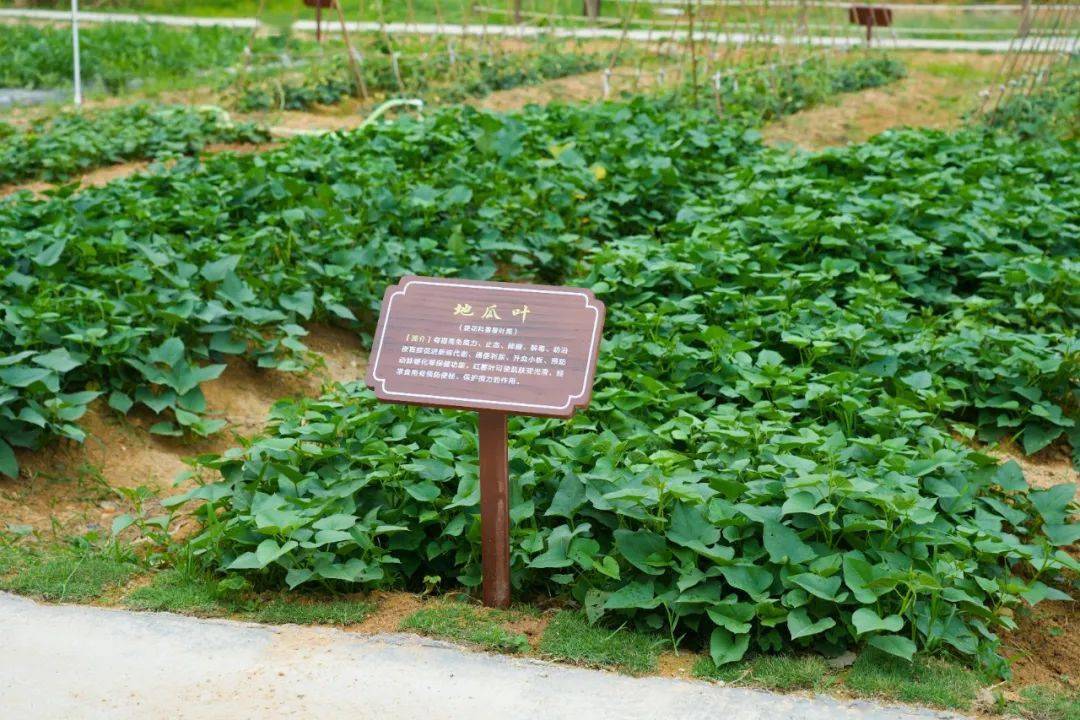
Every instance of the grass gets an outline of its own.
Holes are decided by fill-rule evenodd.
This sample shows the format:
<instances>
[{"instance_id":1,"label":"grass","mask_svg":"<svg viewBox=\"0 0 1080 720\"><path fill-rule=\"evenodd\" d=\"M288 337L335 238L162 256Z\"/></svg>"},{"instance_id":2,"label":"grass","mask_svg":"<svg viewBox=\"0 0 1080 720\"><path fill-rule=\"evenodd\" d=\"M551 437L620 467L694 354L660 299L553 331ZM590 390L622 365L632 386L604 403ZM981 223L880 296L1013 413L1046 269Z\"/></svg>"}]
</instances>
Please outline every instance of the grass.
<instances>
[{"instance_id":1,"label":"grass","mask_svg":"<svg viewBox=\"0 0 1080 720\"><path fill-rule=\"evenodd\" d=\"M976 673L961 666L941 659L918 657L910 663L874 650L865 650L860 655L845 678L845 686L861 695L902 702L927 704L950 709L967 710L973 703L976 693L982 684Z\"/></svg>"},{"instance_id":2,"label":"grass","mask_svg":"<svg viewBox=\"0 0 1080 720\"><path fill-rule=\"evenodd\" d=\"M596 667L609 668L632 674L643 674L657 670L657 661L666 641L658 636L639 632L629 628L612 629L589 624L584 616L579 612L562 611L553 618L545 630L539 645L539 652L548 658Z\"/></svg>"},{"instance_id":3,"label":"grass","mask_svg":"<svg viewBox=\"0 0 1080 720\"><path fill-rule=\"evenodd\" d=\"M203 577L178 569L168 569L154 574L149 584L135 589L123 599L123 604L133 609L152 611L163 611L204 616L216 616L226 614L230 609L220 599L213 582Z\"/></svg>"},{"instance_id":4,"label":"grass","mask_svg":"<svg viewBox=\"0 0 1080 720\"><path fill-rule=\"evenodd\" d=\"M122 600L126 606L138 610L173 612L206 617L232 615L265 624L299 624L348 625L362 622L375 608L374 603L347 598L320 598L297 594L290 597L283 593L267 597L238 596L222 594L212 579L198 572L189 572L179 569L170 569L155 573L150 583L131 592Z\"/></svg>"},{"instance_id":5,"label":"grass","mask_svg":"<svg viewBox=\"0 0 1080 720\"><path fill-rule=\"evenodd\" d=\"M786 656L759 655L743 662L716 667L709 658L701 658L692 669L696 677L783 692L806 690L821 692L841 687L858 696L969 711L982 682L976 672L939 658L918 658L911 664L871 649L862 652L848 672L831 669L822 658L814 655ZM230 616L270 624L348 625L359 623L376 610L375 603L342 597L329 598L306 595L221 594L214 580L199 572L176 568L153 572L149 583L130 591L120 603L135 610L167 611L206 617ZM116 553L61 547L35 551L0 543L0 589L47 600L85 602L99 599L111 589L123 586L144 570ZM639 675L657 672L659 656L668 641L658 636L624 627L615 629L589 624L581 612L561 611L549 621L536 652L549 659ZM531 608L498 611L446 599L431 601L401 622L400 629L504 653L531 653L528 637L507 625L527 616ZM998 712L1035 720L1080 720L1080 693L1038 686L1022 689L1020 702L999 701Z\"/></svg>"},{"instance_id":6,"label":"grass","mask_svg":"<svg viewBox=\"0 0 1080 720\"><path fill-rule=\"evenodd\" d=\"M759 655L747 661L717 667L710 658L703 658L693 667L693 673L696 677L723 681L730 684L750 685L767 689L786 692L811 689L822 690L835 684L838 678L821 657L810 655L791 656L787 655Z\"/></svg>"},{"instance_id":7,"label":"grass","mask_svg":"<svg viewBox=\"0 0 1080 720\"><path fill-rule=\"evenodd\" d=\"M855 695L963 711L971 709L982 682L977 673L943 659L919 657L912 664L873 650L865 650L848 671L831 669L823 659L814 655L788 656L759 655L743 662L717 667L707 657L699 660L692 670L696 677L784 692L806 690L820 692L840 688ZM303 594L222 594L213 578L197 571L174 568L153 572L148 583L129 592L119 603L132 609L175 612L200 616L232 616L261 623L343 625L359 623L377 609L374 603L345 597L328 597ZM0 589L53 601L94 601L129 582L145 569L114 551L59 546L26 548L0 542ZM610 669L636 675L655 673L666 639L626 627L615 629L589 624L581 612L561 611L550 620L537 646L537 654L553 660ZM500 652L532 653L527 637L510 625L535 611L523 606L510 611L492 610L443 598L432 601L402 621L400 629ZM1080 720L1080 692L1035 686L1020 690L1021 701L999 701L998 712L1034 720Z\"/></svg>"},{"instance_id":8,"label":"grass","mask_svg":"<svg viewBox=\"0 0 1080 720\"><path fill-rule=\"evenodd\" d=\"M275 624L309 624L345 626L360 623L375 610L375 603L347 599L311 600L306 602L279 597L264 603L258 603L256 609L247 613L249 619L262 623Z\"/></svg>"},{"instance_id":9,"label":"grass","mask_svg":"<svg viewBox=\"0 0 1080 720\"><path fill-rule=\"evenodd\" d=\"M88 601L100 599L106 592L125 584L142 570L137 564L107 552L59 548L39 553L22 552L15 557L8 556L6 561L0 556L0 565L5 565L7 574L0 582L0 589L51 601Z\"/></svg>"},{"instance_id":10,"label":"grass","mask_svg":"<svg viewBox=\"0 0 1080 720\"><path fill-rule=\"evenodd\" d=\"M415 632L432 637L470 644L494 651L517 653L528 651L530 647L526 636L512 631L504 627L504 623L513 621L521 616L521 612L491 610L453 601L435 601L401 621L400 629Z\"/></svg>"},{"instance_id":11,"label":"grass","mask_svg":"<svg viewBox=\"0 0 1080 720\"><path fill-rule=\"evenodd\" d=\"M0 538L0 577L4 576L13 571L21 564L25 561L23 557L23 552L16 547L7 545Z\"/></svg>"},{"instance_id":12,"label":"grass","mask_svg":"<svg viewBox=\"0 0 1080 720\"><path fill-rule=\"evenodd\" d=\"M1032 686L1021 691L1020 695L1022 699L1019 703L1010 703L1000 709L1004 712L1021 715L1032 720L1080 720L1080 692L1075 690L1067 691L1041 686Z\"/></svg>"}]
</instances>

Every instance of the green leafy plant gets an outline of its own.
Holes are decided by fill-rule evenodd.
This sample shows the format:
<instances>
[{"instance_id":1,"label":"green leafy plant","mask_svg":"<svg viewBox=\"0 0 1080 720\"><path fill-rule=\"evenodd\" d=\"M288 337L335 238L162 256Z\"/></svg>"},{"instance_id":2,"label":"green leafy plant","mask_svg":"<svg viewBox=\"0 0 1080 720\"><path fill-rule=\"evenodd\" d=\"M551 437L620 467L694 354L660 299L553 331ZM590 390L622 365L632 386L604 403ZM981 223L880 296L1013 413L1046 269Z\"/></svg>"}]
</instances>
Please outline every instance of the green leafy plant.
<instances>
[{"instance_id":1,"label":"green leafy plant","mask_svg":"<svg viewBox=\"0 0 1080 720\"><path fill-rule=\"evenodd\" d=\"M17 130L0 137L0 183L10 183L35 178L58 181L92 168L128 160L173 158L197 153L210 143L266 142L270 136L265 129L250 123L232 121L224 111L211 107L136 105L91 112L66 112L22 130Z\"/></svg>"},{"instance_id":2,"label":"green leafy plant","mask_svg":"<svg viewBox=\"0 0 1080 720\"><path fill-rule=\"evenodd\" d=\"M549 246L514 245L517 268L594 289L610 309L593 405L569 423L523 418L512 423L512 573L518 589L569 593L593 620L608 618L702 643L718 666L739 659L752 649L871 647L909 661L920 649L994 660L996 628L1013 626L1007 607L1066 596L1055 587L1078 563L1061 548L1075 541L1078 527L1069 522L1075 487L1031 491L1015 463L1000 464L957 438L1016 436L1033 452L1073 430L1076 353L1075 182L1076 153L1054 141L1026 143L977 129L954 134L926 131L889 132L871 143L812 156L764 150L744 131L699 124L688 131L667 115L648 115L641 105L535 112L528 122L576 119L573 150L556 146L544 168L554 184L569 167L588 173L562 228L579 227L587 216L593 243L573 245L574 262L560 262ZM228 455L203 459L223 479L175 500L198 499L207 529L193 544L212 566L266 583L417 587L433 574L472 587L480 582L475 431L470 415L379 405L367 390L350 384L324 397L278 405L269 432ZM665 149L650 162L587 140L581 119L609 114L634 125L648 147ZM409 196L443 208L459 197L485 215L485 186L477 182L466 192L410 191ZM428 131L440 149L425 156L427 173L462 143ZM482 157L472 162L472 175L502 174L513 162L484 170ZM707 170L675 149L682 143L710 160ZM677 127L682 139L674 147L659 138ZM1039 293L1038 312L1025 300Z\"/></svg>"},{"instance_id":3,"label":"green leafy plant","mask_svg":"<svg viewBox=\"0 0 1080 720\"><path fill-rule=\"evenodd\" d=\"M0 451L79 431L69 393L105 394L113 408L160 413L158 432L213 431L199 384L218 375L229 356L246 356L264 367L303 368L302 321L334 318L368 331L384 287L405 273L530 279L590 286L610 309L592 407L570 422L518 418L512 422L512 572L518 591L567 594L596 622L622 623L707 647L718 666L758 651L867 645L908 661L918 649L995 660L995 629L1013 626L1008 607L1060 597L1061 574L1080 568L1062 548L1076 541L1072 486L1030 491L1016 463L1003 465L968 446L971 439L1017 438L1029 453L1076 434L1078 153L1073 141L1025 142L987 130L890 132L866 144L809 156L764 148L748 127L659 99L624 104L538 108L507 117L458 108L357 133L304 139L261 157L224 157L41 202L0 204L0 262L5 266L1 346L13 359L0 373ZM222 478L169 502L197 501L205 527L191 551L237 586L423 587L433 576L474 588L480 580L475 426L471 415L379 405L363 387L348 384L320 398L278 404L267 433L200 464Z\"/></svg>"},{"instance_id":4,"label":"green leafy plant","mask_svg":"<svg viewBox=\"0 0 1080 720\"><path fill-rule=\"evenodd\" d=\"M83 79L89 91L100 89L112 95L136 89L153 81L186 81L198 73L226 67L238 61L250 39L250 31L219 27L178 28L160 24L107 23L80 28L80 56ZM0 87L33 88L65 87L71 83L72 45L70 30L62 27L18 23L0 25ZM272 50L276 40L257 38L254 50Z\"/></svg>"}]
</instances>

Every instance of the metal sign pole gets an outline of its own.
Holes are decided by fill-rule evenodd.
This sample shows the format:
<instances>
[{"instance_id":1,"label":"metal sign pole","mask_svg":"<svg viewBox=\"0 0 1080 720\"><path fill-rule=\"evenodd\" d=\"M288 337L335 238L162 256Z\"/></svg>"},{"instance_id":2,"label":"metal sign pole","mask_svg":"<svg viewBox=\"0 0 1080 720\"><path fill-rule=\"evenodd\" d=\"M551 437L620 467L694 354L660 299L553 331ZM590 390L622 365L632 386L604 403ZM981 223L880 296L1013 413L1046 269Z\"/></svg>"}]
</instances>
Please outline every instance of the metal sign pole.
<instances>
[{"instance_id":1,"label":"metal sign pole","mask_svg":"<svg viewBox=\"0 0 1080 720\"><path fill-rule=\"evenodd\" d=\"M483 604L489 607L509 608L511 595L510 572L508 473L507 418L505 413L493 411L480 411L478 415L479 447L479 479L481 490L481 534L483 585Z\"/></svg>"},{"instance_id":2,"label":"metal sign pole","mask_svg":"<svg viewBox=\"0 0 1080 720\"><path fill-rule=\"evenodd\" d=\"M76 106L81 106L83 99L82 94L79 33L78 22L78 0L72 0L71 7L72 40L73 44L73 73L74 95L74 102Z\"/></svg>"}]
</instances>

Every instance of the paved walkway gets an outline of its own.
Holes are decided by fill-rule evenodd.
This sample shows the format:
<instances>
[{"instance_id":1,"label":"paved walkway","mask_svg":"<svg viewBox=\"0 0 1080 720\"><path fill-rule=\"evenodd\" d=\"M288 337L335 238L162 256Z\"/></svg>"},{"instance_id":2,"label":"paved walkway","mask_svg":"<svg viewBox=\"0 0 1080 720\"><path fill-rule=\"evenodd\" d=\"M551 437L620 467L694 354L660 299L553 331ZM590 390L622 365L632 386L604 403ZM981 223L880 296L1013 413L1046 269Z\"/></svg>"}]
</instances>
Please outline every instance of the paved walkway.
<instances>
[{"instance_id":1,"label":"paved walkway","mask_svg":"<svg viewBox=\"0 0 1080 720\"><path fill-rule=\"evenodd\" d=\"M624 32L619 28L571 27L542 27L529 25L405 23L346 22L349 32L383 32L394 34L465 36L495 35L524 38L540 36L587 39L618 39ZM251 28L257 25L256 18L225 18L123 13L81 12L78 17L85 22L147 22L181 26L202 26L217 25L238 28ZM819 46L861 47L865 40L860 36L813 36L802 39L784 35L766 36L753 33L727 33L695 31L695 39L701 42L732 44L739 43L809 44ZM970 40L906 37L880 39L882 47L898 49L987 52L1005 52L1014 47L1011 40ZM1044 38L1034 35L1014 45L1035 52L1075 52L1080 45L1079 37L1063 38L1060 42L1048 43ZM684 41L689 33L685 30L632 29L624 36L629 41L655 43L665 40ZM0 18L17 18L69 22L70 12L32 9L0 9ZM292 30L314 32L316 25L314 20L292 22ZM323 22L324 33L339 32L338 22Z\"/></svg>"},{"instance_id":2,"label":"paved walkway","mask_svg":"<svg viewBox=\"0 0 1080 720\"><path fill-rule=\"evenodd\" d=\"M303 718L403 720L569 719L668 720L928 720L959 717L915 708L885 708L870 703L782 695L665 678L635 678L523 659L468 652L443 643L402 635L367 636L335 629L261 626L238 622L202 620L164 613L138 613L85 606L49 606L0 592L0 718L13 720L172 719Z\"/></svg>"}]
</instances>

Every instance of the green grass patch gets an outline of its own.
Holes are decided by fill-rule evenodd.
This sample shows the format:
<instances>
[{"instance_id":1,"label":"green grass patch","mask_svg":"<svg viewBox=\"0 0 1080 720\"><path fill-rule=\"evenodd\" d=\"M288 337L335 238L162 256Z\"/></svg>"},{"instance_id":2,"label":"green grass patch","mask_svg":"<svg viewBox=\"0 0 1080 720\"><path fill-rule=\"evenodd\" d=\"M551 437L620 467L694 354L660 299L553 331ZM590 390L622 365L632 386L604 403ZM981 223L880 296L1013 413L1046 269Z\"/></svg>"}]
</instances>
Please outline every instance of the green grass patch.
<instances>
[{"instance_id":1,"label":"green grass patch","mask_svg":"<svg viewBox=\"0 0 1080 720\"><path fill-rule=\"evenodd\" d=\"M135 589L123 599L124 604L132 609L154 611L165 611L201 616L215 616L232 615L257 622L271 624L301 624L348 625L362 622L375 608L374 603L344 598L323 598L305 594L275 594L271 596L259 596L223 594L213 579L198 572L190 572L180 569L169 569L157 573L149 585Z\"/></svg>"},{"instance_id":2,"label":"green grass patch","mask_svg":"<svg viewBox=\"0 0 1080 720\"><path fill-rule=\"evenodd\" d=\"M219 597L213 581L203 576L178 569L168 569L155 574L149 585L135 589L123 599L123 603L132 609L152 611L164 611L198 615L220 615L228 613L230 609Z\"/></svg>"},{"instance_id":3,"label":"green grass patch","mask_svg":"<svg viewBox=\"0 0 1080 720\"><path fill-rule=\"evenodd\" d=\"M958 664L937 658L917 657L911 663L874 650L868 650L861 653L845 679L846 686L860 695L904 702L917 703L953 709L964 710L969 708L982 684L977 674Z\"/></svg>"},{"instance_id":4,"label":"green grass patch","mask_svg":"<svg viewBox=\"0 0 1080 720\"><path fill-rule=\"evenodd\" d=\"M695 664L692 672L696 677L723 681L729 683L755 686L778 691L789 691L809 689L820 690L827 688L836 682L836 677L823 658L811 655L792 656L788 655L759 655L746 662L730 663L717 667L709 657L704 657Z\"/></svg>"},{"instance_id":5,"label":"green grass patch","mask_svg":"<svg viewBox=\"0 0 1080 720\"><path fill-rule=\"evenodd\" d=\"M0 542L0 577L4 576L13 571L24 562L24 552L13 546L6 545Z\"/></svg>"},{"instance_id":6,"label":"green grass patch","mask_svg":"<svg viewBox=\"0 0 1080 720\"><path fill-rule=\"evenodd\" d=\"M142 570L133 562L106 553L63 548L58 550L50 550L40 554L25 552L7 559L7 576L0 581L0 589L51 601L89 601L101 598L107 591L122 586Z\"/></svg>"},{"instance_id":7,"label":"green grass patch","mask_svg":"<svg viewBox=\"0 0 1080 720\"><path fill-rule=\"evenodd\" d=\"M549 658L597 667L611 668L632 674L643 674L656 670L658 657L667 641L661 637L636 631L624 626L617 629L589 624L583 614L576 612L564 611L557 614L546 628L539 645L540 652Z\"/></svg>"},{"instance_id":8,"label":"green grass patch","mask_svg":"<svg viewBox=\"0 0 1080 720\"><path fill-rule=\"evenodd\" d=\"M458 602L437 601L403 619L399 629L417 632L428 636L471 644L491 650L515 653L529 651L529 643L525 635L507 629L504 624L520 617L520 611L501 611L482 609Z\"/></svg>"},{"instance_id":9,"label":"green grass patch","mask_svg":"<svg viewBox=\"0 0 1080 720\"><path fill-rule=\"evenodd\" d=\"M1073 690L1063 690L1042 686L1034 686L1023 689L1020 693L1022 701L1018 703L1011 703L1002 708L1003 712L1020 715L1031 720L1080 720L1080 692Z\"/></svg>"},{"instance_id":10,"label":"green grass patch","mask_svg":"<svg viewBox=\"0 0 1080 720\"><path fill-rule=\"evenodd\" d=\"M308 624L331 625L351 625L363 621L376 607L374 603L347 599L313 600L302 598L288 599L283 596L264 603L258 603L256 609L248 614L251 619L257 622L272 624Z\"/></svg>"}]
</instances>

